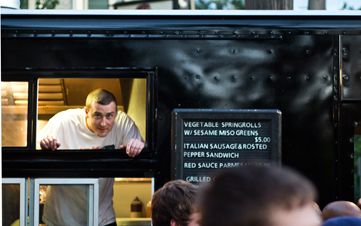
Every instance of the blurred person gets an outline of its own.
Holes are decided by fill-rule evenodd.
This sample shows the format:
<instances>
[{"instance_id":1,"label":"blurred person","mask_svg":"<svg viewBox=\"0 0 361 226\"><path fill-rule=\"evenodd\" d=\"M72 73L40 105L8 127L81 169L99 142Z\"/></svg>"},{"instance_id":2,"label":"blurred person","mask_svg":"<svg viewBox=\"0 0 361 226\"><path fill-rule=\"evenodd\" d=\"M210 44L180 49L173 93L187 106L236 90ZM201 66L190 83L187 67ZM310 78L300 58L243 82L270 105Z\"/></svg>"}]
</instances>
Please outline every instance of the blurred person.
<instances>
[{"instance_id":1,"label":"blurred person","mask_svg":"<svg viewBox=\"0 0 361 226\"><path fill-rule=\"evenodd\" d=\"M360 209L361 207L361 199L360 197L357 201L357 205Z\"/></svg>"},{"instance_id":2,"label":"blurred person","mask_svg":"<svg viewBox=\"0 0 361 226\"><path fill-rule=\"evenodd\" d=\"M228 169L219 173L204 191L200 207L202 211L201 225L204 226L321 226L321 218L315 209L314 204L316 196L316 191L311 182L296 172L286 168L267 166L244 166L246 167Z\"/></svg>"},{"instance_id":3,"label":"blurred person","mask_svg":"<svg viewBox=\"0 0 361 226\"><path fill-rule=\"evenodd\" d=\"M339 217L336 217L329 219L324 222L322 226L361 226L361 218L352 216L343 216Z\"/></svg>"},{"instance_id":4,"label":"blurred person","mask_svg":"<svg viewBox=\"0 0 361 226\"><path fill-rule=\"evenodd\" d=\"M343 216L350 216L361 217L361 211L359 207L354 203L350 201L333 201L328 204L323 208L322 212L322 216L323 220L326 220L334 217Z\"/></svg>"},{"instance_id":5,"label":"blurred person","mask_svg":"<svg viewBox=\"0 0 361 226\"><path fill-rule=\"evenodd\" d=\"M192 184L186 181L182 180L175 180L168 182L161 188L154 193L151 203L152 207L152 226L199 226L200 213L199 212L197 202L196 200L198 191L198 186Z\"/></svg>"},{"instance_id":6,"label":"blurred person","mask_svg":"<svg viewBox=\"0 0 361 226\"><path fill-rule=\"evenodd\" d=\"M322 212L320 207L316 201L315 203L314 201L313 206L316 211L318 215L322 217Z\"/></svg>"},{"instance_id":7,"label":"blurred person","mask_svg":"<svg viewBox=\"0 0 361 226\"><path fill-rule=\"evenodd\" d=\"M110 92L104 89L96 89L89 93L86 99L85 107L81 109L71 109L60 112L51 118L41 131L38 138L38 142L42 150L50 150L55 151L59 149L99 149L107 147L111 147L115 149L124 149L128 156L134 157L140 153L144 146L139 130L131 118L127 116L124 112L117 111L117 102L115 96ZM54 186L48 186L44 211L43 220L47 225L66 226L83 226L88 225L87 220L87 190L86 186L80 185L58 185ZM98 216L99 226L116 226L115 212L113 206L113 192L114 178L99 178L99 212Z\"/></svg>"}]
</instances>

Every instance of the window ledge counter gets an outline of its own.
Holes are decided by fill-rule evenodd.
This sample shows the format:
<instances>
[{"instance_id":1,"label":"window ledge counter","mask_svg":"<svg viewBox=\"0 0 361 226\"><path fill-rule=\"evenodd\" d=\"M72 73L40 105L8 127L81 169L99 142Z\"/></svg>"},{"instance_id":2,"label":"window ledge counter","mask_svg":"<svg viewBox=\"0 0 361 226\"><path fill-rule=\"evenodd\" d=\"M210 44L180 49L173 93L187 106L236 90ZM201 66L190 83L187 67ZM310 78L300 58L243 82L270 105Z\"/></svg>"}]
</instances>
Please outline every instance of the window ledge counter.
<instances>
[{"instance_id":1,"label":"window ledge counter","mask_svg":"<svg viewBox=\"0 0 361 226\"><path fill-rule=\"evenodd\" d=\"M151 226L151 218L116 218L116 220L117 226Z\"/></svg>"}]
</instances>

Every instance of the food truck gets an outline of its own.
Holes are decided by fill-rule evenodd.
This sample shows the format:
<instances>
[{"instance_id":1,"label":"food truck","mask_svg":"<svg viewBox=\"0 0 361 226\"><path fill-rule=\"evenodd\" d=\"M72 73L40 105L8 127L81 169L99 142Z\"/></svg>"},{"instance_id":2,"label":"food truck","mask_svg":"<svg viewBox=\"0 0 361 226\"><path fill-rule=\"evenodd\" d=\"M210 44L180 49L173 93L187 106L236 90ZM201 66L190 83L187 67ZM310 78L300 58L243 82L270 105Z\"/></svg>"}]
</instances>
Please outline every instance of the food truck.
<instances>
[{"instance_id":1,"label":"food truck","mask_svg":"<svg viewBox=\"0 0 361 226\"><path fill-rule=\"evenodd\" d=\"M333 200L357 200L361 195L361 13L356 11L330 12L310 11L152 11L39 11L3 10L1 24L2 154L3 186L18 185L21 214L17 216L24 225L26 217L36 224L41 224L42 192L47 185L72 184L83 184L94 190L97 186L95 178L104 177L116 178L114 201L118 224L128 222L129 206L137 195L143 202L143 224L149 225L149 217L146 213L146 205L151 198L151 193L169 180L180 178L196 183L208 182L217 169L246 165L250 163L282 165L292 167L310 179L318 190L320 207ZM122 151L116 149L43 151L38 148L37 134L52 116L63 110L84 107L86 95L95 88L104 88L114 93L118 101L118 109L128 114L135 121L147 146L138 157L130 158ZM97 221L94 206L89 208L89 222ZM126 193L137 190L138 186L145 187L146 192ZM97 198L95 191L92 200Z\"/></svg>"}]
</instances>

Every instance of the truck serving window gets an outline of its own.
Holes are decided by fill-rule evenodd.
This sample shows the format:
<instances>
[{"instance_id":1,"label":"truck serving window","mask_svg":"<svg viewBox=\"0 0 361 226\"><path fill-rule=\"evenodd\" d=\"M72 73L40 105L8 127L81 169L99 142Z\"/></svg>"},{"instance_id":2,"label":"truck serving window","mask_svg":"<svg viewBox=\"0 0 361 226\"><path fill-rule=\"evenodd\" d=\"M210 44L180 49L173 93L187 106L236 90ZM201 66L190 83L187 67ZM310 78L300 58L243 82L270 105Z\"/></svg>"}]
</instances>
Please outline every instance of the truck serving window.
<instances>
[{"instance_id":1,"label":"truck serving window","mask_svg":"<svg viewBox=\"0 0 361 226\"><path fill-rule=\"evenodd\" d=\"M98 88L103 88L113 93L117 100L118 107L118 111L122 111L132 118L138 127L144 140L147 138L146 127L146 112L147 106L146 99L147 93L146 78L40 78L38 81L38 111L37 134L38 134L51 117L52 117L59 112L69 109L80 109L84 108L87 95L92 91Z\"/></svg>"}]
</instances>

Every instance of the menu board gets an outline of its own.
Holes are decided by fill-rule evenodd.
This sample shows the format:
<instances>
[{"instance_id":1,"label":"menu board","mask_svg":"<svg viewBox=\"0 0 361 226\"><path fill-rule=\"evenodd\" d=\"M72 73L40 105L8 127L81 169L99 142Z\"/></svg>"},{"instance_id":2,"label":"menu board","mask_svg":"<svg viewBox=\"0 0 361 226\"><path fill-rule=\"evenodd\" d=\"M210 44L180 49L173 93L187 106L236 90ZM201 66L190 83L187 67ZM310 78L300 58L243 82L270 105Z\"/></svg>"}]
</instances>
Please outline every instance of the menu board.
<instances>
[{"instance_id":1,"label":"menu board","mask_svg":"<svg viewBox=\"0 0 361 226\"><path fill-rule=\"evenodd\" d=\"M199 109L175 109L172 114L172 179L183 179L189 182L196 183L207 182L211 180L212 176L217 170L234 167L238 167L250 164L280 164L281 158L281 111L274 109L253 109L231 110Z\"/></svg>"}]
</instances>

